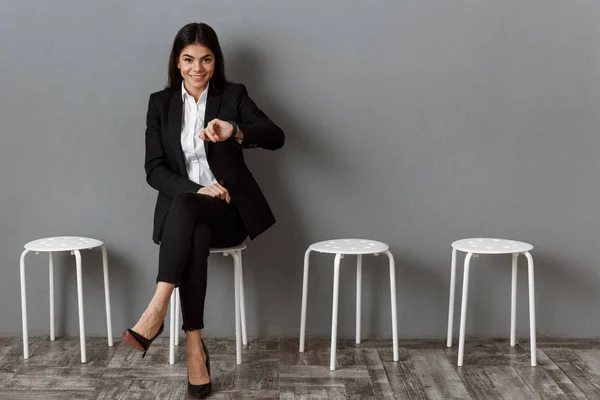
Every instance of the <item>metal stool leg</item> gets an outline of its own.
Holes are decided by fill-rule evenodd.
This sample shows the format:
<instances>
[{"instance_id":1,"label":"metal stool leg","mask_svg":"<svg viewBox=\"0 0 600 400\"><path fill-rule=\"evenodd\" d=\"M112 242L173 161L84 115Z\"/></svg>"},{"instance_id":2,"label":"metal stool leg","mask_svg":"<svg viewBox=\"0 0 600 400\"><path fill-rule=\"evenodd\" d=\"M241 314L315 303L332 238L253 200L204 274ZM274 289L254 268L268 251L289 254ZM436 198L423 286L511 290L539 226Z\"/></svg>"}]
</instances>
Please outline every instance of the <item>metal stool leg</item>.
<instances>
[{"instance_id":1,"label":"metal stool leg","mask_svg":"<svg viewBox=\"0 0 600 400\"><path fill-rule=\"evenodd\" d=\"M357 264L356 287L356 328L355 343L360 345L361 341L361 304L362 286L361 288L362 282L362 254L357 254Z\"/></svg>"},{"instance_id":2,"label":"metal stool leg","mask_svg":"<svg viewBox=\"0 0 600 400\"><path fill-rule=\"evenodd\" d=\"M299 352L304 352L305 346L305 332L306 322L307 300L308 274L309 274L309 259L311 251L309 248L305 253L304 262L303 286L302 293L301 319Z\"/></svg>"},{"instance_id":3,"label":"metal stool leg","mask_svg":"<svg viewBox=\"0 0 600 400\"><path fill-rule=\"evenodd\" d=\"M29 359L28 334L27 315L26 292L25 262L25 257L29 252L29 250L24 250L20 257L20 272L21 294L22 316L23 343L23 351L24 359Z\"/></svg>"},{"instance_id":4,"label":"metal stool leg","mask_svg":"<svg viewBox=\"0 0 600 400\"><path fill-rule=\"evenodd\" d=\"M512 254L512 268L511 291L511 311L510 334L510 346L515 346L516 342L516 312L517 290L517 272L518 258L518 254Z\"/></svg>"},{"instance_id":5,"label":"metal stool leg","mask_svg":"<svg viewBox=\"0 0 600 400\"><path fill-rule=\"evenodd\" d=\"M50 340L53 341L55 340L55 320L54 297L54 253L50 251L49 256L49 296L50 318Z\"/></svg>"},{"instance_id":6,"label":"metal stool leg","mask_svg":"<svg viewBox=\"0 0 600 400\"><path fill-rule=\"evenodd\" d=\"M111 314L110 297L109 280L108 261L107 252L105 246L101 246L102 257L103 265L104 287L105 293L105 300L106 316L107 326L108 346L111 347L113 346L113 338L112 331Z\"/></svg>"},{"instance_id":7,"label":"metal stool leg","mask_svg":"<svg viewBox=\"0 0 600 400\"><path fill-rule=\"evenodd\" d=\"M532 257L530 253L526 251L525 255L528 261L529 301L530 332L530 340L531 362L531 366L537 366L536 347L536 332L535 309L535 299L534 276L534 262Z\"/></svg>"},{"instance_id":8,"label":"metal stool leg","mask_svg":"<svg viewBox=\"0 0 600 400\"><path fill-rule=\"evenodd\" d=\"M339 289L339 275L341 255L339 253L335 255L334 266L333 298L332 313L331 345L330 364L330 370L335 370L336 362L337 334L338 311Z\"/></svg>"},{"instance_id":9,"label":"metal stool leg","mask_svg":"<svg viewBox=\"0 0 600 400\"><path fill-rule=\"evenodd\" d=\"M175 334L174 342L174 346L179 346L180 322L180 312L181 314L180 307L180 299L179 292L178 288L176 289L177 293L174 299L175 303L175 315L174 336Z\"/></svg>"},{"instance_id":10,"label":"metal stool leg","mask_svg":"<svg viewBox=\"0 0 600 400\"><path fill-rule=\"evenodd\" d=\"M240 277L241 261L239 256L236 252L232 252L231 255L234 260L234 266L235 302L235 316L236 338L236 361L239 366L242 362L242 346L241 329L240 300Z\"/></svg>"},{"instance_id":11,"label":"metal stool leg","mask_svg":"<svg viewBox=\"0 0 600 400\"><path fill-rule=\"evenodd\" d=\"M392 318L393 347L393 356L394 361L399 361L398 337L397 326L397 322L396 289L395 266L395 262L392 254L388 251L385 252L389 259L390 279L391 308Z\"/></svg>"},{"instance_id":12,"label":"metal stool leg","mask_svg":"<svg viewBox=\"0 0 600 400\"><path fill-rule=\"evenodd\" d=\"M458 366L463 366L464 346L465 333L466 317L467 310L468 288L469 279L470 261L474 253L467 253L464 263L463 289L462 296L461 312L460 325L459 345L458 354Z\"/></svg>"},{"instance_id":13,"label":"metal stool leg","mask_svg":"<svg viewBox=\"0 0 600 400\"><path fill-rule=\"evenodd\" d=\"M248 343L247 336L246 323L246 319L245 296L244 289L243 270L242 253L241 250L237 252L239 257L240 263L240 270L239 275L240 283L240 299L241 319L242 339L242 343L245 347Z\"/></svg>"},{"instance_id":14,"label":"metal stool leg","mask_svg":"<svg viewBox=\"0 0 600 400\"><path fill-rule=\"evenodd\" d=\"M449 299L448 322L447 343L447 347L452 347L453 322L454 316L455 287L456 285L456 264L457 250L453 248L452 254L451 269L450 290Z\"/></svg>"},{"instance_id":15,"label":"metal stool leg","mask_svg":"<svg viewBox=\"0 0 600 400\"><path fill-rule=\"evenodd\" d=\"M170 338L169 347L169 364L174 364L174 360L175 356L174 352L175 348L174 346L175 336L175 302L177 301L178 293L178 288L175 288L172 292L170 300L170 331L169 340Z\"/></svg>"},{"instance_id":16,"label":"metal stool leg","mask_svg":"<svg viewBox=\"0 0 600 400\"><path fill-rule=\"evenodd\" d=\"M86 355L85 323L84 318L83 290L82 279L82 267L81 254L79 250L74 250L73 253L75 257L76 261L77 282L78 302L79 318L80 338L81 358L81 362L85 364L87 360Z\"/></svg>"}]
</instances>

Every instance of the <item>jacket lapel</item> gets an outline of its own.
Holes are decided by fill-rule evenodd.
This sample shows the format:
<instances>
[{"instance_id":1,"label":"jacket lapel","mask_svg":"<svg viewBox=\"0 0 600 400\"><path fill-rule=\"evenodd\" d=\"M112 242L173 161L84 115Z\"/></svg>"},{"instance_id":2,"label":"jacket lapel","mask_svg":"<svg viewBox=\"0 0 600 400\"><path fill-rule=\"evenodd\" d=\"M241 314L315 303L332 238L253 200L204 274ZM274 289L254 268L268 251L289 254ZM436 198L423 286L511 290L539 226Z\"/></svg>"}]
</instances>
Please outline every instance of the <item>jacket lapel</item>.
<instances>
[{"instance_id":1,"label":"jacket lapel","mask_svg":"<svg viewBox=\"0 0 600 400\"><path fill-rule=\"evenodd\" d=\"M219 91L215 89L213 85L210 85L209 88L205 113L204 124L204 128L206 128L207 124L211 121L216 118L219 110L221 96ZM213 142L205 141L204 144L207 157L208 158L211 146L209 145Z\"/></svg>"},{"instance_id":2,"label":"jacket lapel","mask_svg":"<svg viewBox=\"0 0 600 400\"><path fill-rule=\"evenodd\" d=\"M176 162L180 171L187 173L184 156L181 144L181 132L183 113L183 102L181 96L181 87L177 90L175 90L171 96L169 108L169 117L168 121L169 135L169 140L174 150L175 148Z\"/></svg>"}]
</instances>

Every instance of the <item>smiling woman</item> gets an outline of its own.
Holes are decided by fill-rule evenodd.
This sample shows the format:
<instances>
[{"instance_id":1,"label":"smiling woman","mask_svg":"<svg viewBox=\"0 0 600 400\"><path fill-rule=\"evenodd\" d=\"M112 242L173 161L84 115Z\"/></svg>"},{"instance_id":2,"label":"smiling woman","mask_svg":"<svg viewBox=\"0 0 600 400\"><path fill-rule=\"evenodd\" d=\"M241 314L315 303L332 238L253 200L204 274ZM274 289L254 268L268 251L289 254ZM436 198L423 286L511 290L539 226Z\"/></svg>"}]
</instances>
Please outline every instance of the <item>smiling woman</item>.
<instances>
[{"instance_id":1,"label":"smiling woman","mask_svg":"<svg viewBox=\"0 0 600 400\"><path fill-rule=\"evenodd\" d=\"M192 23L183 27L176 35L169 60L167 88L150 95L146 125L146 154L145 159L146 181L159 192L155 209L153 240L160 245L158 274L155 294L146 310L133 328L125 331L122 340L127 344L145 353L155 338L162 332L169 299L174 288L178 286L181 300L188 362L188 393L197 398L205 398L212 390L209 357L201 335L207 280L207 260L211 247L231 247L242 243L248 235L252 240L275 223L275 219L263 194L244 161L242 149L260 147L274 151L284 145L284 133L252 101L244 85L226 81L223 56L216 34L212 28L202 23Z\"/></svg>"}]
</instances>

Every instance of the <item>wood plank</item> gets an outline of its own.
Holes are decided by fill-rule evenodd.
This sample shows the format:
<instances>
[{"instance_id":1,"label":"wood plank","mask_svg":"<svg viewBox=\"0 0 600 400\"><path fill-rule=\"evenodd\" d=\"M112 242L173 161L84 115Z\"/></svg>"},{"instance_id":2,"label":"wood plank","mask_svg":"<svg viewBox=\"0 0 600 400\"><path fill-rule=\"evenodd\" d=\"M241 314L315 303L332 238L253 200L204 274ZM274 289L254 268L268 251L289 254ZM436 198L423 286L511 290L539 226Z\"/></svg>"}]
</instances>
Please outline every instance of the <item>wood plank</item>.
<instances>
[{"instance_id":1,"label":"wood plank","mask_svg":"<svg viewBox=\"0 0 600 400\"><path fill-rule=\"evenodd\" d=\"M413 361L415 372L422 384L428 399L437 399L441 400L452 399L472 399L451 363L447 360L439 361L433 361Z\"/></svg>"},{"instance_id":2,"label":"wood plank","mask_svg":"<svg viewBox=\"0 0 600 400\"><path fill-rule=\"evenodd\" d=\"M584 395L590 398L600 398L600 383L599 368L592 355L597 355L598 350L575 350L571 348L555 348L544 351L555 364Z\"/></svg>"},{"instance_id":3,"label":"wood plank","mask_svg":"<svg viewBox=\"0 0 600 400\"><path fill-rule=\"evenodd\" d=\"M298 340L282 340L281 344L280 361L283 365L297 365L301 364L308 365L317 365L329 368L330 360L331 344L329 339L313 339L305 341L305 353L299 353ZM363 364L362 353L361 348L355 345L355 341L344 339L338 341L336 355L336 369L340 369L348 367L352 367Z\"/></svg>"},{"instance_id":4,"label":"wood plank","mask_svg":"<svg viewBox=\"0 0 600 400\"><path fill-rule=\"evenodd\" d=\"M4 385L3 389L8 390L27 390L34 387L36 390L55 391L61 390L72 391L95 390L102 386L102 376L104 372L102 368L87 367L83 366L59 367L53 367L33 365L26 364L18 368L14 376Z\"/></svg>"},{"instance_id":5,"label":"wood plank","mask_svg":"<svg viewBox=\"0 0 600 400\"><path fill-rule=\"evenodd\" d=\"M242 364L237 366L236 371L235 389L240 390L274 389L279 387L279 360L268 360L266 361L247 361Z\"/></svg>"},{"instance_id":6,"label":"wood plank","mask_svg":"<svg viewBox=\"0 0 600 400\"><path fill-rule=\"evenodd\" d=\"M496 342L497 347L501 351L520 377L531 390L543 399L556 399L585 398L585 396L547 356L542 350L538 349L536 353L538 366L534 367L530 366L531 358L531 354L527 343L518 343L512 348L507 341ZM566 394L559 383L561 381L568 390Z\"/></svg>"},{"instance_id":7,"label":"wood plank","mask_svg":"<svg viewBox=\"0 0 600 400\"><path fill-rule=\"evenodd\" d=\"M536 395L525 383L518 375L516 371L511 366L504 366L502 367L483 367L485 372L491 380L493 384L506 400L523 399L539 399Z\"/></svg>"},{"instance_id":8,"label":"wood plank","mask_svg":"<svg viewBox=\"0 0 600 400\"><path fill-rule=\"evenodd\" d=\"M548 356L545 351L538 350L537 353L538 368L543 368L551 380L555 382L568 399L583 399L587 398L585 395L568 377Z\"/></svg>"},{"instance_id":9,"label":"wood plank","mask_svg":"<svg viewBox=\"0 0 600 400\"><path fill-rule=\"evenodd\" d=\"M363 358L370 378L374 396L377 398L393 398L393 392L385 371L382 361L376 348L363 349Z\"/></svg>"},{"instance_id":10,"label":"wood plank","mask_svg":"<svg viewBox=\"0 0 600 400\"><path fill-rule=\"evenodd\" d=\"M45 390L14 391L0 389L0 400L62 400L66 399L81 400L93 400L97 398L97 392L93 391L70 391L60 390L49 392Z\"/></svg>"},{"instance_id":11,"label":"wood plank","mask_svg":"<svg viewBox=\"0 0 600 400\"><path fill-rule=\"evenodd\" d=\"M489 377L485 372L483 367L468 365L469 366L464 366L458 369L457 373L471 397L478 400L502 400L503 398L500 392Z\"/></svg>"},{"instance_id":12,"label":"wood plank","mask_svg":"<svg viewBox=\"0 0 600 400\"><path fill-rule=\"evenodd\" d=\"M348 398L344 388L342 387L330 387L308 386L301 386L295 388L294 399L301 400L344 400Z\"/></svg>"},{"instance_id":13,"label":"wood plank","mask_svg":"<svg viewBox=\"0 0 600 400\"><path fill-rule=\"evenodd\" d=\"M379 348L378 353L382 362L388 381L396 398L402 400L423 400L427 399L423 386L411 361L397 362L393 361L393 353L391 346L388 348Z\"/></svg>"},{"instance_id":14,"label":"wood plank","mask_svg":"<svg viewBox=\"0 0 600 400\"><path fill-rule=\"evenodd\" d=\"M538 349L542 349L546 350L551 349L600 349L600 339L537 339L537 345Z\"/></svg>"}]
</instances>

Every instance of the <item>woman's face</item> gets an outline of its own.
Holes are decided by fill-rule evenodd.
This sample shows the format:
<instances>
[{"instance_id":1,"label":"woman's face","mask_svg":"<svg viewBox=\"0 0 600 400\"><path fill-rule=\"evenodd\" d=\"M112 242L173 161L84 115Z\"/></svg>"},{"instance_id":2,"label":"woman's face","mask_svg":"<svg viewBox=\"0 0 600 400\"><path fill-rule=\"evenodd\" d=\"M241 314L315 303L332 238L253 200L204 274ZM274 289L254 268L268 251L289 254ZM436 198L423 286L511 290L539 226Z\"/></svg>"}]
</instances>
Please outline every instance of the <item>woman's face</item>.
<instances>
[{"instance_id":1,"label":"woman's face","mask_svg":"<svg viewBox=\"0 0 600 400\"><path fill-rule=\"evenodd\" d=\"M194 43L183 48L179 56L177 64L185 83L186 90L190 92L197 92L198 96L204 90L213 74L215 66L215 59L214 55L210 49L198 43Z\"/></svg>"}]
</instances>

